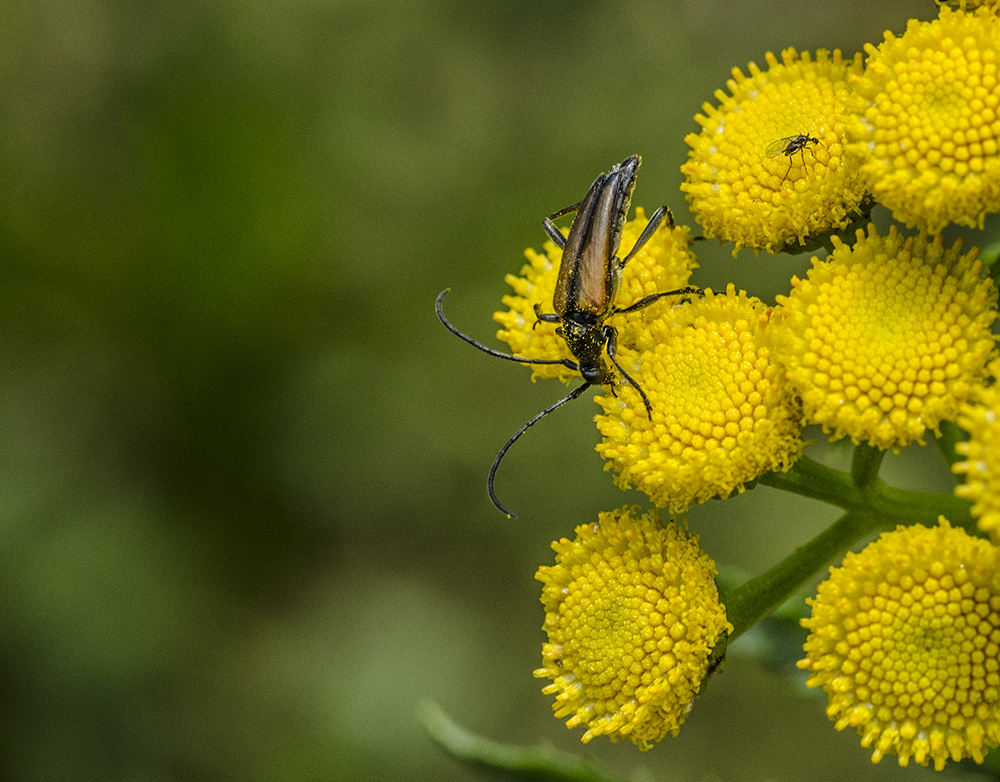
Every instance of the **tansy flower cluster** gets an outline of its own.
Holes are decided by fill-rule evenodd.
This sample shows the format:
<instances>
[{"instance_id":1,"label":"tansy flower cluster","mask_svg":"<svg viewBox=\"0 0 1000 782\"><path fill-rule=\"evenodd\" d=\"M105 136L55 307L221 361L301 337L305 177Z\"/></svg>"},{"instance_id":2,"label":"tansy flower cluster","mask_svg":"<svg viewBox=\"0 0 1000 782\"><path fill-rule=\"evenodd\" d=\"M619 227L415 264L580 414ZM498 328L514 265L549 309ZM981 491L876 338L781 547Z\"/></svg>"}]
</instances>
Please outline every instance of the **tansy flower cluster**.
<instances>
[{"instance_id":1,"label":"tansy flower cluster","mask_svg":"<svg viewBox=\"0 0 1000 782\"><path fill-rule=\"evenodd\" d=\"M729 92L717 91L718 106L706 103L696 119L703 130L686 138L691 151L682 171L686 179L681 187L706 235L735 243L734 253L744 247L773 253L820 240L870 209L868 198L888 208L899 221L933 234L949 223L982 227L986 215L1000 210L1000 18L994 8L966 11L942 7L939 18L929 22L911 21L902 37L888 32L881 46L867 44L864 63L860 54L846 62L839 52L818 51L815 60L790 48L781 53L781 62L768 52L765 71L750 62L748 76L736 67L728 84Z\"/></svg>"},{"instance_id":2,"label":"tansy flower cluster","mask_svg":"<svg viewBox=\"0 0 1000 782\"><path fill-rule=\"evenodd\" d=\"M589 741L595 737L626 738L644 750L678 730L729 646L830 562L843 558L810 598L801 668L828 699L827 713L837 730L854 726L875 763L887 755L936 768L967 758L979 763L1000 743L1000 364L996 343L998 292L984 255L940 234L950 224L979 227L1000 207L1000 16L996 3L961 0L929 22L911 20L903 32L848 58L836 51L766 53L763 67L740 68L695 118L681 188L704 238L714 237L760 254L823 247L770 305L744 290L687 289L698 266L692 229L669 222L648 232L644 209L625 222L633 178L615 213L610 189L580 255L566 258L553 228L540 252L532 249L495 319L513 356L532 362L532 377L579 383L582 364L565 340L568 327L590 329L606 361L599 383L596 449L619 487L641 491L653 506L673 515L764 483L843 508L839 521L757 578L718 590L715 564L682 522L634 507L600 514L554 544L555 564L538 569L545 613L542 677L556 714ZM965 480L951 493L914 492L886 486L878 475L883 456L935 438L951 472ZM605 310L552 314L558 285L575 285L595 258L608 265L604 284L588 278L573 296L607 297ZM837 471L809 458L806 426L856 445L850 473ZM885 227L873 207L882 207L906 228ZM498 461L518 436L561 402L532 419L501 451ZM638 244L642 248L621 262L614 252ZM850 548L877 537L859 553Z\"/></svg>"},{"instance_id":3,"label":"tansy flower cluster","mask_svg":"<svg viewBox=\"0 0 1000 782\"><path fill-rule=\"evenodd\" d=\"M714 580L714 563L699 547L697 538L674 522L662 522L656 514L623 508L577 528L577 540L556 542L557 564L539 569L547 637L539 677L553 680L543 691L556 696L555 711L571 727L584 726L583 742L602 735L627 738L643 749L678 730L715 661L712 653L729 628ZM673 466L668 463L629 466L629 460L617 459L628 481L641 472L649 478L644 485L669 508L737 491L762 472L789 464L800 446L798 414L775 377L781 370L768 359L766 307L730 289L725 296L696 297L699 316L692 316L683 297L668 297L629 312L609 314L606 326L615 329L617 362L647 391L653 417L664 415L669 391L658 384L659 367L663 361L656 332L685 312L676 329L697 322L704 333L700 341L715 344L714 367L706 366L706 383L720 386L722 396L705 402L696 415L719 432L719 457L711 470L690 470L675 483L678 494L654 486ZM503 299L509 309L494 315L503 328L497 333L516 356L550 361L575 360L558 326L539 317L551 311L564 251L551 239L540 252L530 249L520 275L506 278L515 293ZM664 291L684 289L697 262L690 248L690 230L663 223L620 270L612 258L617 283L614 309L623 309ZM639 391L612 374L606 403L610 429L614 420L639 427L634 436L637 442L650 430ZM641 206L634 219L624 222L618 242L620 248L634 248L648 224ZM580 375L564 365L532 364L533 377L571 381ZM700 438L705 427L681 411L693 434ZM770 453L761 458L756 443L769 442Z\"/></svg>"}]
</instances>

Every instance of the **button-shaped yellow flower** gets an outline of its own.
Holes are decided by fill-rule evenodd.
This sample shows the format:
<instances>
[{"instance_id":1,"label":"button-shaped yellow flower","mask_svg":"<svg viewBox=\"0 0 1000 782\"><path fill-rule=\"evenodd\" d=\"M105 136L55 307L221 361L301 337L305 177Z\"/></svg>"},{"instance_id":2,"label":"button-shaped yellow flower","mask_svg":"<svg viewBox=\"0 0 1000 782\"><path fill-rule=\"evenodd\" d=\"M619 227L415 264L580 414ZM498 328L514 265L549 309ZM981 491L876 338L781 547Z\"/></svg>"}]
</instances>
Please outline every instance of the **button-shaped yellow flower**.
<instances>
[{"instance_id":1,"label":"button-shaped yellow flower","mask_svg":"<svg viewBox=\"0 0 1000 782\"><path fill-rule=\"evenodd\" d=\"M553 680L542 692L557 696L553 708L557 717L568 717L567 727L585 726L584 743L599 735L628 739L644 750L670 733L676 736L708 672L712 651L721 637L731 631L716 588L714 563L700 548L697 537L674 523L662 525L654 512L643 516L636 507L599 514L599 523L578 526L575 540L562 539L551 545L556 552L556 565L539 567L536 578L544 584L541 599L546 611L544 626L549 641L543 646L543 665L533 675Z\"/></svg>"},{"instance_id":2,"label":"button-shaped yellow flower","mask_svg":"<svg viewBox=\"0 0 1000 782\"><path fill-rule=\"evenodd\" d=\"M853 108L859 118L848 127L848 152L860 158L860 170L875 199L891 210L896 219L934 234L950 223L982 227L985 214L1000 211L1000 19L986 9L968 13L943 7L939 18L928 23L910 19L906 32L898 38L888 31L880 47L866 46L869 57L864 75L854 79L858 100Z\"/></svg>"},{"instance_id":3,"label":"button-shaped yellow flower","mask_svg":"<svg viewBox=\"0 0 1000 782\"><path fill-rule=\"evenodd\" d=\"M504 296L503 303L511 309L494 313L494 318L503 328L497 332L498 339L508 343L513 354L533 359L575 359L562 338L556 334L557 325L539 321L534 308L538 304L542 313L550 313L563 250L548 240L540 253L530 248L524 252L528 262L522 269L519 276L507 275L506 281L514 290L514 295ZM681 225L670 229L664 223L622 270L620 287L614 304L618 307L625 307L651 294L678 289L687 285L692 270L697 267L696 259L689 249L690 229ZM619 249L628 253L648 223L644 210L638 206L635 218L625 223ZM614 316L607 323L620 329L620 344L628 344L629 320L653 315L669 305L665 302L658 302L639 313ZM581 376L561 365L533 365L531 378L559 378L566 383Z\"/></svg>"},{"instance_id":4,"label":"button-shaped yellow flower","mask_svg":"<svg viewBox=\"0 0 1000 782\"><path fill-rule=\"evenodd\" d=\"M941 420L954 420L960 405L982 381L996 341L990 330L996 315L997 290L990 279L981 277L982 268L975 249L962 256L960 242L945 250L939 236L930 243L925 235L904 239L893 229L882 238L871 225L867 236L859 229L855 246L847 246L834 237L834 251L825 261L814 257L806 280L794 278L792 295L777 297L783 316L775 320L781 360L786 366L789 381L801 394L806 421L819 424L835 439L846 436L885 449L898 449L923 438L926 430L937 431Z\"/></svg>"},{"instance_id":5,"label":"button-shaped yellow flower","mask_svg":"<svg viewBox=\"0 0 1000 782\"><path fill-rule=\"evenodd\" d=\"M910 760L942 770L947 760L971 758L980 763L986 751L1000 744L1000 549L949 525L943 518L939 527L900 527L882 536L858 554L850 553L819 587L816 599L809 599L813 614L801 622L810 631L799 667L809 671L808 686L822 688L829 698L827 713L838 731L853 725L877 764L885 754L896 754L901 766Z\"/></svg>"},{"instance_id":6,"label":"button-shaped yellow flower","mask_svg":"<svg viewBox=\"0 0 1000 782\"><path fill-rule=\"evenodd\" d=\"M848 75L862 73L861 55L844 62L839 51L818 51L814 62L807 51L800 56L792 48L782 51L780 64L772 53L766 53L767 71L750 62L748 77L737 68L728 82L729 94L717 90L718 109L707 102L695 119L702 127L702 132L685 137L691 151L681 169L686 181L680 186L706 236L735 242L735 252L744 247L776 253L787 246L847 224L867 194L857 171L844 165L845 112L850 94Z\"/></svg>"},{"instance_id":7,"label":"button-shaped yellow flower","mask_svg":"<svg viewBox=\"0 0 1000 782\"><path fill-rule=\"evenodd\" d=\"M989 533L995 543L1000 543L1000 388L997 384L997 379L1000 375L1000 360L991 362L989 369L993 379L992 385L976 389L973 399L961 406L958 424L969 433L969 440L956 444L956 451L966 458L954 464L952 468L954 472L965 475L965 482L955 487L955 495L973 501L972 514L977 518L979 528Z\"/></svg>"},{"instance_id":8,"label":"button-shaped yellow flower","mask_svg":"<svg viewBox=\"0 0 1000 782\"><path fill-rule=\"evenodd\" d=\"M633 326L633 337L638 350L619 349L619 360L648 396L653 412L649 420L634 388L620 387L617 396L596 396L605 413L595 419L604 439L596 449L618 473L616 483L624 489L633 486L647 494L656 505L678 512L693 504L743 491L747 483L774 469L787 469L802 451L799 405L773 356L768 307L730 285L724 295L706 289L703 297L673 308L667 315Z\"/></svg>"},{"instance_id":9,"label":"button-shaped yellow flower","mask_svg":"<svg viewBox=\"0 0 1000 782\"><path fill-rule=\"evenodd\" d=\"M935 0L940 5L949 5L964 10L972 10L978 8L986 8L992 10L994 13L1000 10L1000 0Z\"/></svg>"}]
</instances>

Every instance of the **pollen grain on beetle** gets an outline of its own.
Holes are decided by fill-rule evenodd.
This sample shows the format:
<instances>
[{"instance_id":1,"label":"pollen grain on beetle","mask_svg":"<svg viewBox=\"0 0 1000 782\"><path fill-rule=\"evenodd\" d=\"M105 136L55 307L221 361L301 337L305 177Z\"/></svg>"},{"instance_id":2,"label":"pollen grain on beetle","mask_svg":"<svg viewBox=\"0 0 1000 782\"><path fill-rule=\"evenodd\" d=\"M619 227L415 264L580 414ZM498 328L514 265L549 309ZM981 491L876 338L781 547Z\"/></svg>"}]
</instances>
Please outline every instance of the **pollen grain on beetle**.
<instances>
[{"instance_id":1,"label":"pollen grain on beetle","mask_svg":"<svg viewBox=\"0 0 1000 782\"><path fill-rule=\"evenodd\" d=\"M623 488L634 487L647 494L656 505L678 513L693 504L743 491L747 483L770 471L788 469L802 451L801 416L795 395L784 380L783 368L774 361L769 322L769 308L730 285L724 295L705 289L704 297L678 307L634 332L636 350L620 350L619 358L648 393L653 411L651 420L639 414L626 397L630 389L595 398L605 412L595 418L603 439L596 449L617 473L616 482Z\"/></svg>"},{"instance_id":2,"label":"pollen grain on beetle","mask_svg":"<svg viewBox=\"0 0 1000 782\"><path fill-rule=\"evenodd\" d=\"M535 577L543 583L541 601L545 609L543 667L534 671L535 677L552 680L542 691L555 697L555 716L567 719L567 727L585 726L584 742L605 734L614 742L625 737L644 750L668 735L677 735L709 671L713 648L731 629L715 583L716 566L700 546L697 536L683 529L677 522L661 523L655 511L644 515L636 507L599 514L599 522L577 526L575 540L563 539L551 544L556 553L555 565L540 567Z\"/></svg>"}]
</instances>

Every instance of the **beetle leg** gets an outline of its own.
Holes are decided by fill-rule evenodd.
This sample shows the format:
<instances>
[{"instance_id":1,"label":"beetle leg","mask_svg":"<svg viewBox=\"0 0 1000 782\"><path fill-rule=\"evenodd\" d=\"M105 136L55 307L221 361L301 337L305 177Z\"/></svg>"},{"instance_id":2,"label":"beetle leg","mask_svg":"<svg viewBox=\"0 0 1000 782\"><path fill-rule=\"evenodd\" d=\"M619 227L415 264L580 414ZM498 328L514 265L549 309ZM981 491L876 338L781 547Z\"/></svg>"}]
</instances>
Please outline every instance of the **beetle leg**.
<instances>
[{"instance_id":1,"label":"beetle leg","mask_svg":"<svg viewBox=\"0 0 1000 782\"><path fill-rule=\"evenodd\" d=\"M608 316L633 312L645 308L661 298L669 296L692 295L702 295L702 290L696 287L688 286L676 290L652 294L643 298L629 306L624 308L616 308L611 311Z\"/></svg>"},{"instance_id":2,"label":"beetle leg","mask_svg":"<svg viewBox=\"0 0 1000 782\"><path fill-rule=\"evenodd\" d=\"M553 242L561 249L565 249L566 240L558 227L554 224L550 218L545 218L543 222L543 226L546 233Z\"/></svg>"},{"instance_id":3,"label":"beetle leg","mask_svg":"<svg viewBox=\"0 0 1000 782\"><path fill-rule=\"evenodd\" d=\"M664 220L666 220L668 228L673 230L674 222L671 210L665 205L657 209L648 221L646 226L630 251L619 263L619 268L623 268L632 257L639 252L642 248L649 240Z\"/></svg>"},{"instance_id":4,"label":"beetle leg","mask_svg":"<svg viewBox=\"0 0 1000 782\"><path fill-rule=\"evenodd\" d=\"M606 342L608 357L616 368L621 374L627 383L633 387L640 395L646 408L647 416L651 421L651 405L645 393L633 378L625 371L616 358L617 338L617 332L612 326L605 326L604 331Z\"/></svg>"},{"instance_id":5,"label":"beetle leg","mask_svg":"<svg viewBox=\"0 0 1000 782\"><path fill-rule=\"evenodd\" d=\"M540 304L535 304L534 309L537 319L532 328L536 328L539 322L545 322L561 324L563 319L554 313L542 313L540 310ZM561 334L561 329L556 332Z\"/></svg>"},{"instance_id":6,"label":"beetle leg","mask_svg":"<svg viewBox=\"0 0 1000 782\"><path fill-rule=\"evenodd\" d=\"M578 211L582 201L563 208L549 215L548 219L552 221L556 220L564 216Z\"/></svg>"},{"instance_id":7,"label":"beetle leg","mask_svg":"<svg viewBox=\"0 0 1000 782\"><path fill-rule=\"evenodd\" d=\"M537 319L548 322L561 323L563 319L554 313L542 313L540 310L540 304L536 303L534 309Z\"/></svg>"},{"instance_id":8,"label":"beetle leg","mask_svg":"<svg viewBox=\"0 0 1000 782\"><path fill-rule=\"evenodd\" d=\"M564 216L578 211L579 207L582 202L577 203L554 212L543 220L543 226L546 233L560 249L564 249L566 242L565 238L560 230L554 223L554 221Z\"/></svg>"}]
</instances>

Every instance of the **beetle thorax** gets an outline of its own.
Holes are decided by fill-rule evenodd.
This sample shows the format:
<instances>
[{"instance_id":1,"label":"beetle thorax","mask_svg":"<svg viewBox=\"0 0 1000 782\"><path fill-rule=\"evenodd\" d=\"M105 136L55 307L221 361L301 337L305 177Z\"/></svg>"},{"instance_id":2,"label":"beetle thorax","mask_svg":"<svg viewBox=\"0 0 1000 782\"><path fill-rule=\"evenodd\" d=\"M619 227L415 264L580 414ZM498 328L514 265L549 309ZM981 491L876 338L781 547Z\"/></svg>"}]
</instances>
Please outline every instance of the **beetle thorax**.
<instances>
[{"instance_id":1,"label":"beetle thorax","mask_svg":"<svg viewBox=\"0 0 1000 782\"><path fill-rule=\"evenodd\" d=\"M613 376L604 361L604 348L607 342L607 335L604 328L592 323L582 323L575 319L566 319L561 326L562 335L579 365L581 374L588 383L603 384L610 382Z\"/></svg>"}]
</instances>

